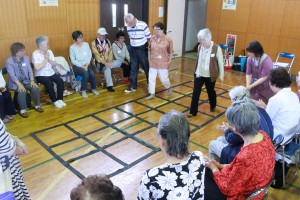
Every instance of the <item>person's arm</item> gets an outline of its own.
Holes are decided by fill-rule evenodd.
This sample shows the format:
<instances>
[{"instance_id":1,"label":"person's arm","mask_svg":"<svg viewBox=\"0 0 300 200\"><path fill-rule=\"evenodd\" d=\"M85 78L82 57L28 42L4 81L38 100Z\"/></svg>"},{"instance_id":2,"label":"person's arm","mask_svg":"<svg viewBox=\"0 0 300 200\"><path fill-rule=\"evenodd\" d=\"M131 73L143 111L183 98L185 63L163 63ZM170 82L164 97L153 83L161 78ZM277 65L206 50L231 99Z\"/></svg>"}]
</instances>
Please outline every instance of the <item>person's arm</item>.
<instances>
[{"instance_id":1,"label":"person's arm","mask_svg":"<svg viewBox=\"0 0 300 200\"><path fill-rule=\"evenodd\" d=\"M261 84L265 81L267 80L268 76L263 76L265 77L262 77L257 80L253 83L248 85L247 88L249 90ZM248 74L246 77L247 79ZM251 77L252 79L252 76Z\"/></svg>"},{"instance_id":2,"label":"person's arm","mask_svg":"<svg viewBox=\"0 0 300 200\"><path fill-rule=\"evenodd\" d=\"M217 48L217 52L216 57L218 62L219 70L219 75L221 82L224 80L224 67L223 58L223 54L221 49L219 45Z\"/></svg>"},{"instance_id":3,"label":"person's arm","mask_svg":"<svg viewBox=\"0 0 300 200\"><path fill-rule=\"evenodd\" d=\"M225 138L227 142L231 145L238 145L243 144L244 141L243 140L238 134L234 133L231 129L227 129L225 132Z\"/></svg>"},{"instance_id":4,"label":"person's arm","mask_svg":"<svg viewBox=\"0 0 300 200\"><path fill-rule=\"evenodd\" d=\"M128 61L130 64L130 56L129 52L125 43L124 42L124 47L122 48L125 48L125 57Z\"/></svg>"},{"instance_id":5,"label":"person's arm","mask_svg":"<svg viewBox=\"0 0 300 200\"><path fill-rule=\"evenodd\" d=\"M76 56L74 47L70 46L69 51L70 59L72 64L78 67L82 67L81 63L80 63L76 60Z\"/></svg>"},{"instance_id":6,"label":"person's arm","mask_svg":"<svg viewBox=\"0 0 300 200\"><path fill-rule=\"evenodd\" d=\"M252 76L252 58L248 57L247 61L246 65L247 63L246 74L246 87L247 87L251 84Z\"/></svg>"},{"instance_id":7,"label":"person's arm","mask_svg":"<svg viewBox=\"0 0 300 200\"><path fill-rule=\"evenodd\" d=\"M46 55L45 55L43 60L40 60L38 57L42 55L37 55L41 53L38 53L37 51L33 53L32 57L32 61L34 65L35 70L39 70L43 68L47 63L48 61L49 63L49 59L50 55L48 51Z\"/></svg>"},{"instance_id":8,"label":"person's arm","mask_svg":"<svg viewBox=\"0 0 300 200\"><path fill-rule=\"evenodd\" d=\"M118 51L118 47L114 42L112 45L112 49L113 55L115 59L120 61L122 62L125 60L119 55Z\"/></svg>"},{"instance_id":9,"label":"person's arm","mask_svg":"<svg viewBox=\"0 0 300 200\"><path fill-rule=\"evenodd\" d=\"M168 65L170 65L171 61L172 61L174 49L173 44L173 40L172 39L168 37L169 45L168 50L169 50L168 54L169 52L168 59Z\"/></svg>"},{"instance_id":10,"label":"person's arm","mask_svg":"<svg viewBox=\"0 0 300 200\"><path fill-rule=\"evenodd\" d=\"M16 143L6 130L4 123L1 120L0 123L0 153L0 157L9 156L9 157L15 154L16 148Z\"/></svg>"},{"instance_id":11,"label":"person's arm","mask_svg":"<svg viewBox=\"0 0 300 200\"><path fill-rule=\"evenodd\" d=\"M9 79L14 82L17 82L15 81L19 79L16 77L13 65L14 65L13 62L13 60L11 59L7 59L6 62L6 67Z\"/></svg>"},{"instance_id":12,"label":"person's arm","mask_svg":"<svg viewBox=\"0 0 300 200\"><path fill-rule=\"evenodd\" d=\"M86 49L87 53L86 63L87 67L90 63L92 58L92 53L90 47L88 43L86 43L86 47L87 51Z\"/></svg>"},{"instance_id":13,"label":"person's arm","mask_svg":"<svg viewBox=\"0 0 300 200\"><path fill-rule=\"evenodd\" d=\"M275 100L273 99L275 98L270 98L266 107L266 111L268 114L271 120L274 121L274 119L278 113L280 108L282 108L281 102L279 102Z\"/></svg>"},{"instance_id":14,"label":"person's arm","mask_svg":"<svg viewBox=\"0 0 300 200\"><path fill-rule=\"evenodd\" d=\"M92 46L91 44L92 48L92 52L95 58L98 63L101 63L105 65L107 64L105 59L104 56L102 56L100 55L96 46L95 42L92 42Z\"/></svg>"}]
</instances>

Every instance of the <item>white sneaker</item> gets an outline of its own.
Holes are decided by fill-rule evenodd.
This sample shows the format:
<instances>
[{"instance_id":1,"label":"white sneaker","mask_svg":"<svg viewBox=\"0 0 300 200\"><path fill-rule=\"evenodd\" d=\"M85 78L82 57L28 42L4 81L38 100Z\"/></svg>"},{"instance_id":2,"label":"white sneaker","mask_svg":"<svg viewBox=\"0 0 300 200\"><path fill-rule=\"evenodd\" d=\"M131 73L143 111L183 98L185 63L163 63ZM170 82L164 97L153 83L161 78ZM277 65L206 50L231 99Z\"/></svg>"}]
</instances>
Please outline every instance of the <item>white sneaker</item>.
<instances>
[{"instance_id":1,"label":"white sneaker","mask_svg":"<svg viewBox=\"0 0 300 200\"><path fill-rule=\"evenodd\" d=\"M58 101L62 106L66 106L67 104L61 100L58 100Z\"/></svg>"},{"instance_id":2,"label":"white sneaker","mask_svg":"<svg viewBox=\"0 0 300 200\"><path fill-rule=\"evenodd\" d=\"M96 96L99 95L99 92L95 90L92 90L92 94L93 92L95 96L96 94Z\"/></svg>"},{"instance_id":3,"label":"white sneaker","mask_svg":"<svg viewBox=\"0 0 300 200\"><path fill-rule=\"evenodd\" d=\"M153 94L151 94L147 97L145 98L148 100L155 98L155 95Z\"/></svg>"},{"instance_id":4,"label":"white sneaker","mask_svg":"<svg viewBox=\"0 0 300 200\"><path fill-rule=\"evenodd\" d=\"M88 96L86 92L87 91L82 91L82 97L84 98L88 98Z\"/></svg>"},{"instance_id":5,"label":"white sneaker","mask_svg":"<svg viewBox=\"0 0 300 200\"><path fill-rule=\"evenodd\" d=\"M58 108L62 108L63 106L59 103L61 102L58 101L54 102L54 105Z\"/></svg>"}]
</instances>

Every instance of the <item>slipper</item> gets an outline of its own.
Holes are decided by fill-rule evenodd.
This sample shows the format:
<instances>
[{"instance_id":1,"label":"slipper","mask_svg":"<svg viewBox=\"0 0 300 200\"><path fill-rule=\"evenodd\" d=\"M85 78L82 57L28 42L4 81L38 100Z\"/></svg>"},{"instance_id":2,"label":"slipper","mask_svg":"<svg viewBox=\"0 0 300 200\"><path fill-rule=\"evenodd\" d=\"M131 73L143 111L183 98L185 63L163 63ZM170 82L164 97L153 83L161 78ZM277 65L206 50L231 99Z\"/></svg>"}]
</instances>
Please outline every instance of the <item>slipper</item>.
<instances>
[{"instance_id":1,"label":"slipper","mask_svg":"<svg viewBox=\"0 0 300 200\"><path fill-rule=\"evenodd\" d=\"M5 118L1 121L3 121L3 123L7 123L11 121L9 120L11 119Z\"/></svg>"},{"instance_id":2,"label":"slipper","mask_svg":"<svg viewBox=\"0 0 300 200\"><path fill-rule=\"evenodd\" d=\"M13 116L9 115L5 115L5 118L9 118L7 119L12 120L13 118Z\"/></svg>"},{"instance_id":3,"label":"slipper","mask_svg":"<svg viewBox=\"0 0 300 200\"><path fill-rule=\"evenodd\" d=\"M73 94L73 93L67 90L64 90L63 95L63 96L67 96Z\"/></svg>"}]
</instances>

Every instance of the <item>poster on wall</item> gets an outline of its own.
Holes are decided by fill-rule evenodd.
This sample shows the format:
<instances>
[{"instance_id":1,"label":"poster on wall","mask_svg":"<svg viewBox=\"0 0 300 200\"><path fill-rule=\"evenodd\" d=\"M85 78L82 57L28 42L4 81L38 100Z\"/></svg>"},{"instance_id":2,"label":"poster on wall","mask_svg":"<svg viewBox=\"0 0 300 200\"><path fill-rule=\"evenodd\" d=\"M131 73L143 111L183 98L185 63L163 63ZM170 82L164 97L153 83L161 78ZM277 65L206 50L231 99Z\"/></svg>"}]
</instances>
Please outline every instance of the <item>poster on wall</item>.
<instances>
[{"instance_id":1,"label":"poster on wall","mask_svg":"<svg viewBox=\"0 0 300 200\"><path fill-rule=\"evenodd\" d=\"M39 0L39 4L41 7L44 6L58 6L58 0Z\"/></svg>"},{"instance_id":2,"label":"poster on wall","mask_svg":"<svg viewBox=\"0 0 300 200\"><path fill-rule=\"evenodd\" d=\"M227 53L227 55L230 59L231 63L233 63L234 56L236 43L237 35L229 34L227 34L226 39L226 43L228 48Z\"/></svg>"},{"instance_id":3,"label":"poster on wall","mask_svg":"<svg viewBox=\"0 0 300 200\"><path fill-rule=\"evenodd\" d=\"M237 0L223 0L223 10L236 10L236 8Z\"/></svg>"}]
</instances>

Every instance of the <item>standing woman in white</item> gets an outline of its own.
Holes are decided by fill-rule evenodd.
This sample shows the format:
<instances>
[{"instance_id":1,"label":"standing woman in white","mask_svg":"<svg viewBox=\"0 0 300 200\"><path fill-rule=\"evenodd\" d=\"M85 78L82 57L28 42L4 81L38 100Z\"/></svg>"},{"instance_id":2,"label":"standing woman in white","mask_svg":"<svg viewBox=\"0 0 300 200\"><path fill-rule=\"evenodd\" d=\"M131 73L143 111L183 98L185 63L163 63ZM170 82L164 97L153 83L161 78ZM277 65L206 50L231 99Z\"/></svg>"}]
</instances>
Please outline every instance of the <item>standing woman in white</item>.
<instances>
[{"instance_id":1,"label":"standing woman in white","mask_svg":"<svg viewBox=\"0 0 300 200\"><path fill-rule=\"evenodd\" d=\"M153 25L153 30L154 28L155 35L151 37L148 49L149 67L150 65L149 74L149 91L150 95L145 99L153 99L155 96L155 91L156 79L157 75L158 75L161 82L164 86L164 87L168 89L168 95L171 95L172 91L172 87L168 77L168 68L171 62L172 57L173 53L173 43L172 39L166 36L163 31L164 31L164 25L160 22L158 22Z\"/></svg>"}]
</instances>

